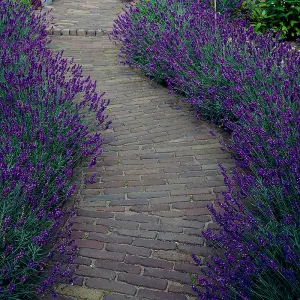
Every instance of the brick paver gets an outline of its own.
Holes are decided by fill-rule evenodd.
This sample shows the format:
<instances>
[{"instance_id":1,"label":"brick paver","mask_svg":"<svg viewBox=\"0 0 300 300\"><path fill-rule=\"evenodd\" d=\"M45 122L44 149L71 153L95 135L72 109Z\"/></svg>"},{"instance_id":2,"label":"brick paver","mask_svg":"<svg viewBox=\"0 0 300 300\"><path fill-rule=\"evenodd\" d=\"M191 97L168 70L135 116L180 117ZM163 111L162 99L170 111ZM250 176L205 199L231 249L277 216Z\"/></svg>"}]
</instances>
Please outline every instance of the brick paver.
<instances>
[{"instance_id":1,"label":"brick paver","mask_svg":"<svg viewBox=\"0 0 300 300\"><path fill-rule=\"evenodd\" d=\"M212 219L205 205L213 202L224 184L217 165L218 161L230 168L233 164L230 155L222 151L217 139L209 134L208 130L216 130L212 125L196 119L192 110L181 104L175 96L170 94L167 89L152 82L135 70L118 64L118 49L104 34L94 37L78 36L54 36L50 47L55 50L65 50L66 57L74 57L75 61L83 65L84 72L98 82L98 90L103 90L112 101L109 110L110 118L114 121L111 127L105 134L105 142L103 156L93 169L89 169L86 162L78 169L83 178L96 172L96 183L81 186L77 201L78 213L72 233L80 248L79 255L76 261L76 272L78 279L75 286L67 286L60 290L62 299L81 299L82 295L87 299L122 300L143 299L184 300L196 298L190 287L190 274L199 273L200 268L193 263L190 253L195 253L204 259L214 251L200 236L202 230L212 226ZM105 26L109 27L115 13L113 8L120 8L122 2L117 0L105 1L98 1L98 6L103 8L102 15L107 17L107 21L101 21ZM58 0L54 0L55 13L62 3ZM83 15L83 20L92 26L93 22ZM92 1L86 0L84 4L92 5ZM79 2L71 1L75 5L80 6ZM61 15L55 14L56 20Z\"/></svg>"},{"instance_id":2,"label":"brick paver","mask_svg":"<svg viewBox=\"0 0 300 300\"><path fill-rule=\"evenodd\" d=\"M113 22L117 14L121 12L124 5L128 5L129 1L125 0L80 0L82 1L74 0L53 0L52 5L45 7L45 10L52 10L52 15L54 18L55 28L62 30L62 35L76 35L76 29L80 29L82 31L77 35L83 35L82 29L89 31L90 29L89 35L95 35L95 31L108 30L112 27Z\"/></svg>"}]
</instances>

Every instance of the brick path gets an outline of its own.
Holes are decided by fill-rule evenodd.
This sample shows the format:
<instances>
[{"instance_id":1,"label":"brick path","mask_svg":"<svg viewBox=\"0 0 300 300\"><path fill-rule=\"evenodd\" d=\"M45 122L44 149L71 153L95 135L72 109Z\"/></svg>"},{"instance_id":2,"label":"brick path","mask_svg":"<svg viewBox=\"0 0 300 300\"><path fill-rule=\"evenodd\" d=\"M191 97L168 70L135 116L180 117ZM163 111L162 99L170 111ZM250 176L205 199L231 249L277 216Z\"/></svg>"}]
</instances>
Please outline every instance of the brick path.
<instances>
[{"instance_id":1,"label":"brick path","mask_svg":"<svg viewBox=\"0 0 300 300\"><path fill-rule=\"evenodd\" d=\"M215 200L215 194L222 189L223 180L219 173L217 162L222 162L225 166L232 167L232 161L229 155L221 150L218 141L207 132L215 127L205 122L198 121L187 107L183 106L178 111L178 101L164 88L151 82L137 71L118 64L117 49L104 35L95 37L65 36L54 36L51 48L57 50L65 49L65 56L75 57L75 61L83 65L84 72L98 82L98 88L104 91L112 101L109 114L113 122L111 129L106 132L103 158L93 170L89 169L83 165L79 170L82 175L97 171L97 183L81 187L78 197L78 214L73 234L80 249L76 267L77 280L74 286L60 286L61 299L114 300L152 299L157 300L177 300L196 299L190 288L190 274L199 272L199 268L193 264L190 253L196 253L204 259L212 252L199 235L204 228L213 227L206 205ZM111 2L111 9L116 7L117 1ZM110 24L112 14L108 13ZM108 4L104 13L109 12Z\"/></svg>"},{"instance_id":2,"label":"brick path","mask_svg":"<svg viewBox=\"0 0 300 300\"><path fill-rule=\"evenodd\" d=\"M52 9L52 14L54 17L55 27L62 29L87 29L85 30L94 29L110 29L112 26L116 15L122 11L122 7L130 1L123 0L53 0L53 4L46 7L46 9Z\"/></svg>"}]
</instances>

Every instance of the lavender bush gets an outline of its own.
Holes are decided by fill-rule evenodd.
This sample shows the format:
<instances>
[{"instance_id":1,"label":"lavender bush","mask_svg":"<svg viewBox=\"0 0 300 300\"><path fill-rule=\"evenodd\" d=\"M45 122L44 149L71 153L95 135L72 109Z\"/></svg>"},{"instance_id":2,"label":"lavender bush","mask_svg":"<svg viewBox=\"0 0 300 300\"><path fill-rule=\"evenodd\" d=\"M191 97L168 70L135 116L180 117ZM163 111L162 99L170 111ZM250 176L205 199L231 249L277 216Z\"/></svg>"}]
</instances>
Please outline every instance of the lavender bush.
<instances>
[{"instance_id":1,"label":"lavender bush","mask_svg":"<svg viewBox=\"0 0 300 300\"><path fill-rule=\"evenodd\" d=\"M156 64L153 63L153 54L150 49L158 44L161 39L165 28L170 24L172 28L176 28L177 24L176 21L184 15L187 7L191 4L192 0L182 1L184 0L163 0L161 1L152 0L148 1L139 1L136 6L130 6L119 17L114 23L113 34L109 36L112 40L122 42L122 47L120 53L121 63L132 65L140 69L147 75L159 82L164 82L170 72L168 66L168 62L162 57L156 60Z\"/></svg>"},{"instance_id":2,"label":"lavender bush","mask_svg":"<svg viewBox=\"0 0 300 300\"><path fill-rule=\"evenodd\" d=\"M256 34L244 19L232 19L230 15L215 14L204 1L188 2L171 0L159 1L139 1L136 7L131 7L116 20L112 39L121 42L121 56L124 63L138 67L153 79L162 82L166 82L171 90L184 96L185 100L195 105L198 116L222 124L224 128L232 132L230 145L223 145L233 153L237 166L232 180L226 175L226 171L222 168L228 190L214 207L209 208L221 229L219 234L209 231L203 233L207 239L213 241L220 250L220 255L212 257L202 267L204 275L197 278L193 288L199 295L199 299L295 299L299 296L300 262L299 235L300 227L299 212L300 186L299 109L300 55L291 49L288 43L279 43L279 33L275 38L272 32L261 35ZM202 261L194 256L196 262L202 265Z\"/></svg>"},{"instance_id":3,"label":"lavender bush","mask_svg":"<svg viewBox=\"0 0 300 300\"><path fill-rule=\"evenodd\" d=\"M70 265L73 261L77 248L70 236L74 211L64 205L66 201L73 193L76 187L71 183L72 170L82 157L91 157L91 166L95 164L97 156L101 154L102 139L99 130L105 129L108 124L104 111L108 103L102 96L96 93L96 84L89 79L82 76L82 67L63 59L62 53L55 54L46 47L49 42L46 31L46 18L44 14L33 13L23 5L7 0L0 0L0 212L0 299L33 299L36 294L44 294L50 286L59 281L72 279ZM83 118L83 111L96 113L97 119L93 127L97 133L90 134ZM54 255L64 256L65 260L52 263Z\"/></svg>"},{"instance_id":4,"label":"lavender bush","mask_svg":"<svg viewBox=\"0 0 300 300\"><path fill-rule=\"evenodd\" d=\"M221 123L226 115L223 104L224 98L234 97L236 102L243 98L245 89L248 98L257 97L266 83L271 85L274 80L281 86L281 81L277 78L288 79L290 74L282 73L281 61L286 60L285 55L291 56L289 45L274 40L272 33L261 36L253 32L253 28L244 28L248 25L246 21L237 19L229 23L228 16L218 14L216 19L213 11L209 9L206 2L191 2L170 0L162 1L140 1L136 7L131 7L115 21L114 32L111 39L122 42L120 54L123 63L134 65L155 80L167 83L175 92L185 95L188 101L197 105L201 117ZM235 84L242 77L247 79L248 86L241 88L241 84ZM271 78L260 85L261 78L265 77L265 68ZM293 64L293 73L297 66ZM299 72L294 80L298 80Z\"/></svg>"},{"instance_id":5,"label":"lavender bush","mask_svg":"<svg viewBox=\"0 0 300 300\"><path fill-rule=\"evenodd\" d=\"M203 233L208 240L214 241L216 245L224 250L223 255L212 257L207 264L208 268L203 271L204 275L197 278L198 285L192 287L198 292L201 299L297 299L300 292L299 286L300 278L300 241L299 237L300 225L300 205L299 201L300 183L300 170L299 161L300 157L299 142L300 137L299 116L299 86L294 89L296 95L294 104L291 108L283 96L273 94L270 99L271 109L263 111L258 107L251 110L242 104L240 108L240 124L230 122L226 125L232 129L232 145L228 146L229 150L233 150L239 170L237 168L231 181L222 167L225 181L229 191L223 193L223 199L217 202L218 212L215 206L209 208L221 229L219 234L209 231ZM206 288L206 292L200 291L199 285ZM201 261L194 257L196 262L203 266ZM248 204L244 204L246 196ZM239 187L238 192L235 185Z\"/></svg>"}]
</instances>

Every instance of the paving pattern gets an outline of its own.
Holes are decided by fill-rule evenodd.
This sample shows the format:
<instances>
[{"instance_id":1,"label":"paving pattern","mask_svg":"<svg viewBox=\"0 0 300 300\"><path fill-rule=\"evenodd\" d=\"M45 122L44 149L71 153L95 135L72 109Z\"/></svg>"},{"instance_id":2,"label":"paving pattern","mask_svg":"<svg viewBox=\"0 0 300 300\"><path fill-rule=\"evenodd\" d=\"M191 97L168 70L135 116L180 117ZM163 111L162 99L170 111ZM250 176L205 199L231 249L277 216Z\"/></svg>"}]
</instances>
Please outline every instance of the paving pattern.
<instances>
[{"instance_id":1,"label":"paving pattern","mask_svg":"<svg viewBox=\"0 0 300 300\"><path fill-rule=\"evenodd\" d=\"M62 29L87 29L85 30L94 29L102 29L104 30L111 29L113 22L116 17L118 13L122 12L122 8L130 1L122 0L80 0L82 1L74 0L53 0L52 5L47 6L45 10L52 10L52 15L54 18L54 27Z\"/></svg>"},{"instance_id":2,"label":"paving pattern","mask_svg":"<svg viewBox=\"0 0 300 300\"><path fill-rule=\"evenodd\" d=\"M97 172L96 184L82 185L77 199L78 213L73 231L73 235L80 249L76 265L77 280L74 286L59 286L60 299L115 300L151 299L156 300L178 300L197 299L191 288L190 274L199 273L200 268L194 264L190 254L195 253L204 259L213 252L200 235L203 229L215 227L205 205L214 201L217 193L223 189L223 179L218 170L218 161L227 167L232 167L233 163L228 153L222 151L217 139L210 135L207 131L216 129L212 125L196 119L192 110L182 104L163 87L152 82L135 70L118 64L118 49L105 35L93 37L85 36L54 36L50 47L55 50L65 50L66 57L74 57L75 61L83 65L84 73L97 81L99 90L103 90L112 102L108 111L113 124L105 134L105 141L103 157L94 169L89 169L85 162L78 171L83 177ZM115 0L99 2L103 4L103 16L107 15L107 24L102 20L104 26L110 27L114 10L125 4ZM54 0L53 5L59 7L60 1L68 7L68 1ZM93 1L86 0L84 5L92 5Z\"/></svg>"}]
</instances>

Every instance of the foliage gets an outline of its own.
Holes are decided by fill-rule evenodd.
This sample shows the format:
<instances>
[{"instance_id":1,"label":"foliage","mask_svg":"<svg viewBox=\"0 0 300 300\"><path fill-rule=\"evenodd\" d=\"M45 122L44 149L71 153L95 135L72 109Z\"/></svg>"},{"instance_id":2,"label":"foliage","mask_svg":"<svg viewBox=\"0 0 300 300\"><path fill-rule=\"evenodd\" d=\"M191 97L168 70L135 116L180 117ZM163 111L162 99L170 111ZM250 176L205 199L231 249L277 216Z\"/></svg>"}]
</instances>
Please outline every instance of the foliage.
<instances>
[{"instance_id":1,"label":"foliage","mask_svg":"<svg viewBox=\"0 0 300 300\"><path fill-rule=\"evenodd\" d=\"M134 65L138 68L142 69L146 74L150 76L155 80L162 83L166 78L165 72L169 70L162 65L167 62L157 60L157 64L154 69L152 66L152 53L148 50L154 45L156 41L161 40L164 29L170 24L172 27L176 28L176 20L185 13L186 8L193 0L184 1L184 0L175 1L163 0L161 1L152 0L148 1L139 1L136 6L129 6L129 9L115 21L114 30L114 35L109 36L112 40L119 41L123 43L120 55L124 60L120 62L124 64ZM174 10L166 9L166 8L169 4ZM124 22L129 22L128 26L125 26ZM131 46L133 50L129 50Z\"/></svg>"},{"instance_id":2,"label":"foliage","mask_svg":"<svg viewBox=\"0 0 300 300\"><path fill-rule=\"evenodd\" d=\"M278 95L275 89L269 95L265 95L265 105L254 104L251 108L242 101L238 108L240 119L238 123L229 122L225 125L232 130L231 144L226 147L233 152L239 168L235 170L232 182L228 177L222 167L224 182L228 187L228 191L223 194L223 200L218 202L221 212L210 206L210 209L222 231L217 235L210 230L204 233L205 238L213 241L226 252L221 256L213 257L202 277L198 277L199 283L206 288L206 294L199 293L202 299L269 299L296 299L300 292L299 286L300 278L300 241L299 237L300 225L300 206L299 195L300 191L299 142L300 135L299 116L299 85L289 86L286 81L286 86L282 88L282 93ZM243 205L246 196L249 204ZM194 285L195 290L199 289Z\"/></svg>"},{"instance_id":3,"label":"foliage","mask_svg":"<svg viewBox=\"0 0 300 300\"><path fill-rule=\"evenodd\" d=\"M296 0L245 0L243 4L242 3L242 8L247 10L252 24L257 32L263 33L271 29L272 29L276 32L281 32L281 38L286 38L290 40L294 40L300 37L300 2Z\"/></svg>"},{"instance_id":4,"label":"foliage","mask_svg":"<svg viewBox=\"0 0 300 300\"><path fill-rule=\"evenodd\" d=\"M192 4L185 1L164 0L151 2L143 1L138 3L137 7L132 7L116 21L112 38L122 43L120 54L124 63L132 64L139 68L153 79L160 82L166 81L173 90L186 96L188 101L197 105L201 117L213 120L217 123L222 123L225 115L224 107L220 104L224 98L224 93L235 93L232 95L238 102L245 90L249 95L249 102L253 94L253 80L257 79L259 84L262 73L265 68L271 69L274 77L279 76L276 72L277 66L285 56L285 45L280 46L281 51L272 52L273 47L279 43L274 41L271 33L263 36L254 35L252 27L245 29L248 24L240 20L229 22L226 16L218 15L216 21L213 13L200 3L193 4L194 11L186 9ZM229 72L236 74L242 69L246 69L242 74L248 78L245 89L239 89L236 83L227 79ZM264 89L264 85L258 86L259 91ZM267 82L272 84L273 77ZM271 56L276 54L276 60ZM159 23L155 18L160 19Z\"/></svg>"},{"instance_id":5,"label":"foliage","mask_svg":"<svg viewBox=\"0 0 300 300\"><path fill-rule=\"evenodd\" d=\"M216 0L216 7L217 11L221 13L228 12L233 12L242 5L241 0Z\"/></svg>"},{"instance_id":6,"label":"foliage","mask_svg":"<svg viewBox=\"0 0 300 300\"><path fill-rule=\"evenodd\" d=\"M70 237L72 222L73 210L68 209L64 204L75 190L75 185L71 184L72 169L82 157L92 156L91 165L95 164L97 156L101 154L102 137L99 133L89 134L81 112L94 111L97 115L98 131L107 126L104 110L108 103L95 91L96 85L88 78L82 77L82 67L63 59L62 53L53 54L47 47L48 41L46 29L46 15L24 9L23 5L6 0L0 0L0 233L0 299L33 299L35 294L44 294L48 287L60 280L72 280L70 266L78 249ZM55 254L66 258L59 262L51 263Z\"/></svg>"},{"instance_id":7,"label":"foliage","mask_svg":"<svg viewBox=\"0 0 300 300\"><path fill-rule=\"evenodd\" d=\"M22 3L28 7L31 7L31 1L29 0L19 0L20 2L21 3Z\"/></svg>"},{"instance_id":8,"label":"foliage","mask_svg":"<svg viewBox=\"0 0 300 300\"><path fill-rule=\"evenodd\" d=\"M274 38L272 31L257 35L245 20L233 19L227 14L215 14L202 2L186 4L182 1L167 0L163 1L140 1L136 7L131 7L115 21L112 39L121 42L120 55L124 63L136 66L153 79L162 82L166 82L171 90L185 96L185 100L194 104L199 116L220 123L231 132L231 145L224 146L232 152L237 164L232 181L228 177L222 168L228 191L219 202L220 210L209 207L221 229L220 235L209 231L203 234L206 238L215 242L224 252L218 256L211 257L203 269L204 277L198 276L198 284L192 286L201 299L295 299L299 294L300 258L299 239L300 149L298 143L300 138L299 115L300 54L292 50L289 44L279 42L279 34ZM195 255L196 262L203 264ZM243 204L246 196L248 205ZM157 16L159 22L152 21Z\"/></svg>"}]
</instances>

